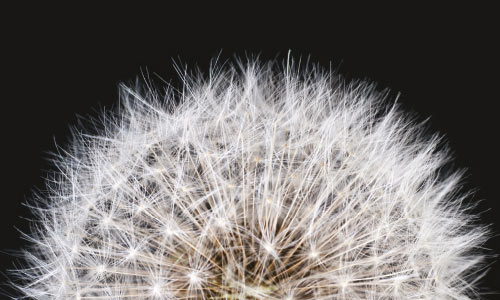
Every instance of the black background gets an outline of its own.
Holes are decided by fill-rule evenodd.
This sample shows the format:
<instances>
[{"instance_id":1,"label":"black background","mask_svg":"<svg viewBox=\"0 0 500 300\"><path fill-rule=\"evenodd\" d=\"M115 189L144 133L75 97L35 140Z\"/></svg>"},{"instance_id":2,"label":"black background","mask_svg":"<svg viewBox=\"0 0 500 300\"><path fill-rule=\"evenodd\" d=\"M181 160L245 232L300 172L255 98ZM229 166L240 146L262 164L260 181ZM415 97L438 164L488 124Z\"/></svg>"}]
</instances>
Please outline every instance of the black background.
<instances>
[{"instance_id":1,"label":"black background","mask_svg":"<svg viewBox=\"0 0 500 300\"><path fill-rule=\"evenodd\" d=\"M21 203L28 199L33 188L43 188L44 170L50 169L47 152L56 150L55 143L64 146L69 135L69 126L77 124L77 116L96 116L103 106L106 110L117 104L117 83L133 81L142 71L147 70L178 86L179 82L172 62L207 71L210 59L218 55L221 61L232 60L234 56L259 55L261 59L285 59L289 50L295 58L307 58L326 67L332 65L348 79L367 79L378 82L380 88L390 87L393 97L400 93L399 101L406 110L417 113L422 120L430 116L430 129L444 134L454 153L456 167L467 169L466 188L477 190L471 202L481 201L476 212L482 212L481 223L490 224L494 235L485 246L493 253L500 253L500 208L498 196L499 160L497 113L499 80L498 39L498 22L489 14L491 8L458 9L423 9L410 14L411 9L383 15L369 12L362 16L354 9L352 16L339 20L344 12L336 10L326 15L316 15L314 10L292 14L287 11L268 13L263 9L247 16L235 14L202 18L188 13L170 23L177 10L166 10L145 22L136 17L152 11L138 12L122 18L114 9L98 15L90 13L82 15L38 13L35 8L27 16L24 12L9 21L2 39L2 73L7 78L2 81L1 117L2 185L0 214L1 230L1 271L12 267L12 257L7 253L24 245L16 228L27 232L29 212ZM500 263L491 263L490 270L480 286L499 291ZM493 294L487 299L497 299Z\"/></svg>"}]
</instances>

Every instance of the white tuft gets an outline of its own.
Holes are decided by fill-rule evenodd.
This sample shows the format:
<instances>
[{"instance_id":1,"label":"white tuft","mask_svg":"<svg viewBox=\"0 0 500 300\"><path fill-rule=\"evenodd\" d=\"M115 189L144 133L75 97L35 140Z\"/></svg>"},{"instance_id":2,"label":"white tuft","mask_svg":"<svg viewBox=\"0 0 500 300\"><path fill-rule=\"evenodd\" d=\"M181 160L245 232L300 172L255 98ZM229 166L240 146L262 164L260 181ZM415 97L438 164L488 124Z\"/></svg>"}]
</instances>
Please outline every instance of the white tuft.
<instances>
[{"instance_id":1,"label":"white tuft","mask_svg":"<svg viewBox=\"0 0 500 300\"><path fill-rule=\"evenodd\" d=\"M467 299L474 296L474 281L483 256L476 251L485 240L485 229L472 225L473 217L462 203L466 196L457 192L460 182L460 172L444 176L439 172L448 159L437 137L424 138L422 127L407 117L395 106L385 106L384 96L368 83L346 83L330 73L314 68L301 71L290 63L283 71L277 71L274 64L248 63L241 68L213 69L207 79L185 77L182 92L176 93L169 89L164 97L150 89L121 87L121 107L114 116L107 115L98 134L75 133L75 141L64 155L58 155L58 172L48 182L49 193L40 198L37 207L38 221L30 238L34 245L26 254L26 267L16 271L20 288L26 296L36 299L275 299Z\"/></svg>"}]
</instances>

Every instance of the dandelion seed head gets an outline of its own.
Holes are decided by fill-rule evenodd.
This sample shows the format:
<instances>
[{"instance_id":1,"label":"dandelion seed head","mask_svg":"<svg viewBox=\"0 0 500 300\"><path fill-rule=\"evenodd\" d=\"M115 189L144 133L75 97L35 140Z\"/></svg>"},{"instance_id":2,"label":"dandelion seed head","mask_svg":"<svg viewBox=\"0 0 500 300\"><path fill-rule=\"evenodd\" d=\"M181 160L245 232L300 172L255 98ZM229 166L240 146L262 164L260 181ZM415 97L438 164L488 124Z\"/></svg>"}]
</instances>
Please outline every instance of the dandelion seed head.
<instances>
[{"instance_id":1,"label":"dandelion seed head","mask_svg":"<svg viewBox=\"0 0 500 300\"><path fill-rule=\"evenodd\" d=\"M30 299L223 299L240 300L286 299L470 299L475 293L474 279L478 276L483 260L480 248L487 236L487 230L474 224L460 187L460 172L445 174L440 170L450 159L438 136L426 136L422 127L369 82L346 83L338 76L316 66L300 68L289 60L284 70L274 64L249 63L238 66L214 67L206 79L200 75L183 77L182 93L169 88L164 94L141 85L120 87L120 109L104 118L97 133L75 132L74 143L57 158L57 172L47 181L48 193L35 199L40 202L33 206L38 218L32 237L33 247L27 250L25 266L13 272L20 280L19 288Z\"/></svg>"}]
</instances>

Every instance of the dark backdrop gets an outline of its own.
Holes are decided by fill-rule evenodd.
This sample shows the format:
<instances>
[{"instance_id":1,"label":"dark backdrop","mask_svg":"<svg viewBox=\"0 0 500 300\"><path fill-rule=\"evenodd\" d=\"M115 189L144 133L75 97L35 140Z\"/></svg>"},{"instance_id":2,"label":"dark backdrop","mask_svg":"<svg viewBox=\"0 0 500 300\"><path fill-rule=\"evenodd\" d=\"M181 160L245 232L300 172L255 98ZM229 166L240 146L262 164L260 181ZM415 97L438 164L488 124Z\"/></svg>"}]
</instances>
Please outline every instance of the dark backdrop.
<instances>
[{"instance_id":1,"label":"dark backdrop","mask_svg":"<svg viewBox=\"0 0 500 300\"><path fill-rule=\"evenodd\" d=\"M203 21L192 18L170 24L163 21L171 18L176 12L156 17L160 21L144 24L132 18L118 24L104 16L88 15L74 19L72 15L32 18L36 13L12 22L3 39L3 74L7 77L2 83L1 115L2 185L0 217L1 227L1 272L12 266L12 257L5 252L24 246L17 229L27 231L29 212L22 204L31 194L32 188L43 188L44 170L50 169L47 152L56 150L55 143L64 146L69 135L69 126L76 124L77 116L96 116L102 107L109 108L117 103L117 83L132 81L144 70L154 73L178 86L179 82L172 61L207 71L211 58L219 55L221 61L258 53L261 59L285 59L289 49L295 58L302 57L326 67L330 64L348 79L364 78L378 82L380 88L390 87L393 97L400 93L399 101L405 109L417 113L422 120L430 116L430 129L444 134L455 155L456 166L468 169L465 188L478 190L470 201L481 201L476 211L482 211L481 222L490 225L496 234L500 233L500 208L497 190L499 161L497 114L499 74L496 21L487 16L487 8L470 11L466 9L459 12L443 10L438 14L395 14L380 18L376 15L365 23L348 21L334 23L336 17L318 17L315 24L289 17L288 22L258 27L256 23L243 29L239 17L218 23L214 20ZM482 285L495 289L500 281L500 263L493 263ZM484 246L500 254L499 237L495 236ZM252 20L262 21L262 15L255 15ZM206 27L213 21L216 27Z\"/></svg>"}]
</instances>

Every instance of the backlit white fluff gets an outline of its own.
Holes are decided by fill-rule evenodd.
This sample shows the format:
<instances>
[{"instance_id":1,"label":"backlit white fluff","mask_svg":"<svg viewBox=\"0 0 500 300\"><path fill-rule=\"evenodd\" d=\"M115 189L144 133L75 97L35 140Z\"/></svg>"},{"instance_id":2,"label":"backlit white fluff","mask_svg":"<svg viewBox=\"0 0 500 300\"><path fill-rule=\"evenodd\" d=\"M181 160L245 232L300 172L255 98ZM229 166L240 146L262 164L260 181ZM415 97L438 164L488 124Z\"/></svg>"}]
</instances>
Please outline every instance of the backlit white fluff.
<instances>
[{"instance_id":1,"label":"backlit white fluff","mask_svg":"<svg viewBox=\"0 0 500 300\"><path fill-rule=\"evenodd\" d=\"M473 286L482 257L475 249L484 242L485 230L474 226L461 201L466 197L458 192L460 173L443 176L437 173L449 157L439 147L439 137L423 138L421 125L416 124L395 106L384 104L384 97L368 83L346 83L330 73L313 68L300 70L290 63L280 72L275 64L249 63L237 67L213 68L207 78L185 76L182 92L167 91L166 95L141 87L121 87L121 105L114 115L104 117L98 134L75 133L73 145L56 157L59 170L47 182L49 192L39 197L35 210L38 219L29 238L34 246L26 252L26 268L16 271L20 288L26 296L36 299L288 299L470 299L473 295Z\"/></svg>"}]
</instances>

